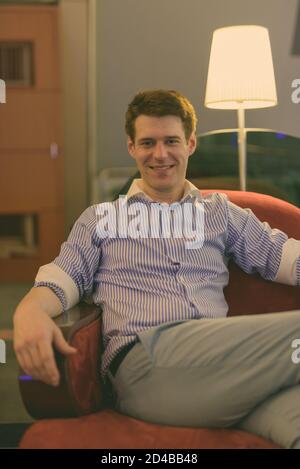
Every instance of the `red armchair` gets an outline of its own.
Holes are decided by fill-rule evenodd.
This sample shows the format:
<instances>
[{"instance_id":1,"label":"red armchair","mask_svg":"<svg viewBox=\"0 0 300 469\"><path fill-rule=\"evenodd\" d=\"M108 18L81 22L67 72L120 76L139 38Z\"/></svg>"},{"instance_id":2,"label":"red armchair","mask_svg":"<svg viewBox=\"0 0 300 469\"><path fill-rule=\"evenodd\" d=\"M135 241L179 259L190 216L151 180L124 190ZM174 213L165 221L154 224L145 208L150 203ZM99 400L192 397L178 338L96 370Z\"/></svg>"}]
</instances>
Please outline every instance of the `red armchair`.
<instances>
[{"instance_id":1,"label":"red armchair","mask_svg":"<svg viewBox=\"0 0 300 469\"><path fill-rule=\"evenodd\" d=\"M65 335L73 346L79 349L79 353L67 359L57 356L62 377L60 385L57 389L37 381L29 380L20 375L20 387L23 400L28 411L33 417L41 420L35 423L26 431L20 443L20 448L145 448L149 449L168 448L277 448L277 445L258 436L234 429L221 429L187 428L156 425L122 415L115 410L99 378L100 360L101 310L94 305L80 304L57 319ZM230 263L230 281L225 290L225 295L229 305L229 315L241 315L300 309L300 287L287 286L266 281L256 275L250 276L244 273L235 265ZM300 239L300 209L288 203L270 196L254 193L234 191L219 191L227 193L231 201L243 207L250 207L261 220L268 221L271 226L284 230L291 237ZM202 191L206 193L213 191Z\"/></svg>"}]
</instances>

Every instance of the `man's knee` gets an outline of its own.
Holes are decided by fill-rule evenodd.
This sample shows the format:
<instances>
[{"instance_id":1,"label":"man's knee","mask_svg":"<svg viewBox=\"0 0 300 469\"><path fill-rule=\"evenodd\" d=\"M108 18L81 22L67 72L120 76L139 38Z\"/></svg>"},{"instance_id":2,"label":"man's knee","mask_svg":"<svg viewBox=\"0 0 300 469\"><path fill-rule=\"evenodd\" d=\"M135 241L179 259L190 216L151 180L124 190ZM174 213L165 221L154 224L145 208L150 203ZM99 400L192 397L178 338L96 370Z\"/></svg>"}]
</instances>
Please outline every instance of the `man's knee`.
<instances>
[{"instance_id":1,"label":"man's knee","mask_svg":"<svg viewBox=\"0 0 300 469\"><path fill-rule=\"evenodd\" d=\"M254 409L254 410L236 426L243 430L256 434L274 442L285 448L289 448L300 449L300 385L296 385L282 390L268 398Z\"/></svg>"}]
</instances>

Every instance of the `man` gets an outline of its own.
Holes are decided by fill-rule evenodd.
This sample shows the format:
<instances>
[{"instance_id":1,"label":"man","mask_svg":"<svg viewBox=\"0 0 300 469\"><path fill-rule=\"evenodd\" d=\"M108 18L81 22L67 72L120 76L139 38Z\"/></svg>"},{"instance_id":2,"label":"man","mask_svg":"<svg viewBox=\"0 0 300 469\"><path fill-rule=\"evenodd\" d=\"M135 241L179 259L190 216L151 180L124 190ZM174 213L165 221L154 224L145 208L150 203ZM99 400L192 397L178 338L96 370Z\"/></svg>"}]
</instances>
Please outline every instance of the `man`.
<instances>
[{"instance_id":1,"label":"man","mask_svg":"<svg viewBox=\"0 0 300 469\"><path fill-rule=\"evenodd\" d=\"M202 197L198 190L185 179L188 159L196 147L196 118L194 109L187 99L175 91L151 90L137 94L129 105L126 117L129 153L135 159L142 178L133 183L126 197L111 204L100 204L88 208L76 222L58 257L52 262L39 270L34 287L16 309L14 320L14 345L19 362L27 373L54 385L59 384L59 375L53 356L53 346L66 355L76 353L64 340L51 318L75 304L85 295L92 294L94 302L103 305L104 353L101 374L113 384L117 398L116 406L123 413L156 423L187 426L218 427L238 426L271 439L286 447L300 447L300 368L291 361L291 342L300 335L299 311L253 316L226 318L228 308L222 291L228 280L227 262L231 257L247 273L259 272L265 279L300 286L300 242L258 220L250 210L237 207L221 194ZM284 427L281 414L286 412Z\"/></svg>"}]
</instances>

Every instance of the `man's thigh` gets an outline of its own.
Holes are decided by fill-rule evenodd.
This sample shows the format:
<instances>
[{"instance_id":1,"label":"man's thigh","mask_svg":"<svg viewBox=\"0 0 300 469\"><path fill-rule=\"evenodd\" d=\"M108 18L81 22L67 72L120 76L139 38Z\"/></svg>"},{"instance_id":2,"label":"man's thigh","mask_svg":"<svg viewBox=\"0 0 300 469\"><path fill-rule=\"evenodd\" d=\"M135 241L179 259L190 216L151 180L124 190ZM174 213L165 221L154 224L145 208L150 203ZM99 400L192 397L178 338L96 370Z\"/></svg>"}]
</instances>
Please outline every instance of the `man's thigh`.
<instances>
[{"instance_id":1,"label":"man's thigh","mask_svg":"<svg viewBox=\"0 0 300 469\"><path fill-rule=\"evenodd\" d=\"M296 338L300 338L300 311L225 318L192 320L170 323L146 330L138 334L140 342L129 352L119 369L114 381L118 396L118 407L124 413L145 420L157 423L183 426L228 427L237 423L266 398L284 387L294 385L300 381L300 368L291 361L292 350L291 343Z\"/></svg>"}]
</instances>

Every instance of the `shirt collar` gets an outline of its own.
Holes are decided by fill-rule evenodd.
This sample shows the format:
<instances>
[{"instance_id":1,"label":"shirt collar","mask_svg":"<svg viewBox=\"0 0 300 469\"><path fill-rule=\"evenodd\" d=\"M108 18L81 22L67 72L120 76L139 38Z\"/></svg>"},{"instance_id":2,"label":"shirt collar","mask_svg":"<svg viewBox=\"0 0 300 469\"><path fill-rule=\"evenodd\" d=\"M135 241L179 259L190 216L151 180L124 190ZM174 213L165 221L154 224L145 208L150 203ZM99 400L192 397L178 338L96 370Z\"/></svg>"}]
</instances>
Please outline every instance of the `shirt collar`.
<instances>
[{"instance_id":1,"label":"shirt collar","mask_svg":"<svg viewBox=\"0 0 300 469\"><path fill-rule=\"evenodd\" d=\"M127 199L129 199L134 196L141 195L148 200L152 201L152 199L143 191L141 187L141 183L142 179L134 179L126 195ZM189 197L191 198L193 197L200 198L201 196L198 188L189 181L186 178L184 186L184 191L183 196L180 202Z\"/></svg>"}]
</instances>

